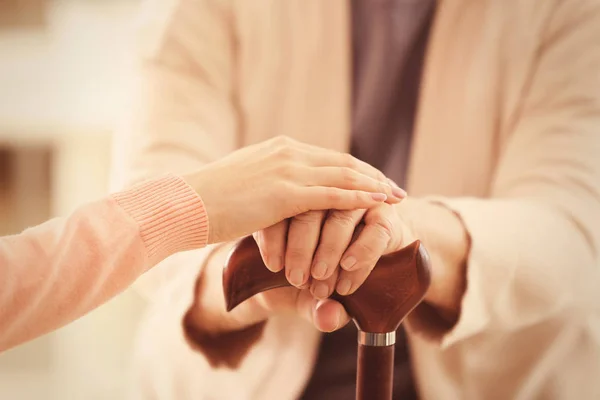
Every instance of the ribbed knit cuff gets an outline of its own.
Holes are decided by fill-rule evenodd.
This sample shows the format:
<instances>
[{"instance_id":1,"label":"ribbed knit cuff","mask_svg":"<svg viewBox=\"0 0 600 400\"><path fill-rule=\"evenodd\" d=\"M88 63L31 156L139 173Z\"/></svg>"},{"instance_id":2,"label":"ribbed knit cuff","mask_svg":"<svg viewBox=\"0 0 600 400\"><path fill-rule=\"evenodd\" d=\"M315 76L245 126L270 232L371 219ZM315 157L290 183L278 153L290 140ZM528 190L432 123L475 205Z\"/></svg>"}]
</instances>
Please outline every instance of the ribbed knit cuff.
<instances>
[{"instance_id":1,"label":"ribbed knit cuff","mask_svg":"<svg viewBox=\"0 0 600 400\"><path fill-rule=\"evenodd\" d=\"M141 237L146 246L150 263L153 265L175 253L204 247L208 244L209 226L207 214L203 203L199 195L180 177L173 175L168 175L161 178L151 180L135 186L128 190L117 193L112 196L119 205L138 223Z\"/></svg>"}]
</instances>

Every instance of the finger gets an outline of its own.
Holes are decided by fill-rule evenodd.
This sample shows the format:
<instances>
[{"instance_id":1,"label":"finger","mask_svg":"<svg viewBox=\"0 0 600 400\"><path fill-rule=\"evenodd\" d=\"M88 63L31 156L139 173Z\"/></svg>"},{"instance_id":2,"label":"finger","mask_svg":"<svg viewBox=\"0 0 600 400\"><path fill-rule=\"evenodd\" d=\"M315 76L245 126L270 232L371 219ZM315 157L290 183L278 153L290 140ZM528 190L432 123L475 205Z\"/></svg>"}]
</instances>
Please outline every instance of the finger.
<instances>
[{"instance_id":1,"label":"finger","mask_svg":"<svg viewBox=\"0 0 600 400\"><path fill-rule=\"evenodd\" d=\"M383 173L376 168L365 162L349 154L304 143L299 143L298 146L299 150L304 154L306 161L310 162L313 166L327 166L348 167L365 174L382 182L387 182L387 179Z\"/></svg>"},{"instance_id":2,"label":"finger","mask_svg":"<svg viewBox=\"0 0 600 400\"><path fill-rule=\"evenodd\" d=\"M356 158L352 155L302 142L283 136L270 139L264 143L265 147L275 149L288 158L296 158L301 159L310 165L319 167L328 166L347 167L359 172L386 184L389 183L387 177L380 171L376 168L365 162Z\"/></svg>"},{"instance_id":3,"label":"finger","mask_svg":"<svg viewBox=\"0 0 600 400\"><path fill-rule=\"evenodd\" d=\"M304 186L316 186L335 187L348 190L358 190L375 193L382 193L386 194L388 203L397 203L403 200L407 193L392 184L387 180L382 182L367 175L346 167L300 167L296 178L299 185Z\"/></svg>"},{"instance_id":4,"label":"finger","mask_svg":"<svg viewBox=\"0 0 600 400\"><path fill-rule=\"evenodd\" d=\"M328 187L320 187L315 186L298 188L290 195L292 195L295 202L299 205L298 209L303 211L314 210L326 210L331 209L344 210L365 209L380 205L387 200L387 196L382 193L371 193L355 190L350 190Z\"/></svg>"},{"instance_id":5,"label":"finger","mask_svg":"<svg viewBox=\"0 0 600 400\"><path fill-rule=\"evenodd\" d=\"M325 215L325 211L312 211L298 215L291 219L287 237L287 243L285 251L285 261L286 277L291 284L299 288L304 286L308 281L312 259L318 244L322 222Z\"/></svg>"},{"instance_id":6,"label":"finger","mask_svg":"<svg viewBox=\"0 0 600 400\"><path fill-rule=\"evenodd\" d=\"M344 211L333 210L329 212L322 229L319 244L313 262L311 269L311 273L312 277L318 280L327 280L336 271L342 256L350 244L353 234L357 225L363 217L366 211L363 208L358 210Z\"/></svg>"},{"instance_id":7,"label":"finger","mask_svg":"<svg viewBox=\"0 0 600 400\"><path fill-rule=\"evenodd\" d=\"M313 146L303 144L304 157L307 162L314 167L345 167L370 177L384 184L393 184L381 171L367 163L354 157L350 154L338 152L333 150L320 148ZM406 192L394 183L392 186L395 196L402 198L406 197Z\"/></svg>"},{"instance_id":8,"label":"finger","mask_svg":"<svg viewBox=\"0 0 600 400\"><path fill-rule=\"evenodd\" d=\"M289 222L288 218L272 226L257 232L253 235L258 245L263 261L269 270L273 272L280 272L284 267L284 260L287 237Z\"/></svg>"},{"instance_id":9,"label":"finger","mask_svg":"<svg viewBox=\"0 0 600 400\"><path fill-rule=\"evenodd\" d=\"M332 332L341 328L347 324L350 320L350 318L344 308L340 303L330 299L318 301L313 312L313 322L316 328L323 332Z\"/></svg>"},{"instance_id":10,"label":"finger","mask_svg":"<svg viewBox=\"0 0 600 400\"><path fill-rule=\"evenodd\" d=\"M325 299L331 296L335 289L338 278L339 270L338 268L334 268L332 273L330 274L328 278L321 280L312 280L310 285L310 291L316 299Z\"/></svg>"},{"instance_id":11,"label":"finger","mask_svg":"<svg viewBox=\"0 0 600 400\"><path fill-rule=\"evenodd\" d=\"M385 252L392 239L392 228L384 223L379 224L366 224L357 239L352 243L343 256L340 265L342 269L339 276L336 291L341 295L348 295L354 293L366 279L376 264L379 259Z\"/></svg>"}]
</instances>

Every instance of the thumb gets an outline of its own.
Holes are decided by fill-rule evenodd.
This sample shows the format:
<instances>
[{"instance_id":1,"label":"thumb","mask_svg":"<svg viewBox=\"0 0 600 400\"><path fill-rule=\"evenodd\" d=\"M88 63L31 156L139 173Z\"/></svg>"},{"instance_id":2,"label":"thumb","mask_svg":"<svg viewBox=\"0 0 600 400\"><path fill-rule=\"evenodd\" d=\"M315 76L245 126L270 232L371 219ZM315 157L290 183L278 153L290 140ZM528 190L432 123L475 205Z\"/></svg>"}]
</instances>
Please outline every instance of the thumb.
<instances>
[{"instance_id":1,"label":"thumb","mask_svg":"<svg viewBox=\"0 0 600 400\"><path fill-rule=\"evenodd\" d=\"M342 328L351 320L344 308L339 302L329 299L316 301L312 317L315 327L322 332L332 332Z\"/></svg>"}]
</instances>

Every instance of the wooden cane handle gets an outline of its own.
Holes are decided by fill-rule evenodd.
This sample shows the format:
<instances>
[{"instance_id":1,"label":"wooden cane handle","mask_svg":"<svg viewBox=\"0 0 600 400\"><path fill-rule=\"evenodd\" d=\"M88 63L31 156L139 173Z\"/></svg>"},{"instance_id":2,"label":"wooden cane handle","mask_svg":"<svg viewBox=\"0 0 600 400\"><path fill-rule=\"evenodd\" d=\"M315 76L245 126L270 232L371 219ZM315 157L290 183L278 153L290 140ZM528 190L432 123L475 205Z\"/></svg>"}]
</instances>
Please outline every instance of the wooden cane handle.
<instances>
[{"instance_id":1,"label":"wooden cane handle","mask_svg":"<svg viewBox=\"0 0 600 400\"><path fill-rule=\"evenodd\" d=\"M422 300L430 284L430 266L429 255L420 241L416 241L397 252L381 257L377 264L367 279L356 292L347 296L334 295L331 297L341 303L361 331L373 333L386 333L396 331L404 319ZM247 299L259 293L276 288L291 286L286 278L284 270L274 273L268 270L263 262L257 245L251 235L237 242L229 255L223 273L223 285L227 310L230 311Z\"/></svg>"}]
</instances>

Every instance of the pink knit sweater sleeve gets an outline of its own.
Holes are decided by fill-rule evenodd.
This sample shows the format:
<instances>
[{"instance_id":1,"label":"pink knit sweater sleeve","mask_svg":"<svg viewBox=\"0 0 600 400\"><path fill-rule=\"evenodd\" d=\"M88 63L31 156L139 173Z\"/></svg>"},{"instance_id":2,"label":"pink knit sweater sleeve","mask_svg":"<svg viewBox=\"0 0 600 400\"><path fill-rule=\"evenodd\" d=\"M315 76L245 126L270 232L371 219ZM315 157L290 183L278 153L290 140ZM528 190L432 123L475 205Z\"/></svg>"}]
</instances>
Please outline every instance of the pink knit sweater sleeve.
<instances>
[{"instance_id":1,"label":"pink knit sweater sleeve","mask_svg":"<svg viewBox=\"0 0 600 400\"><path fill-rule=\"evenodd\" d=\"M0 352L58 328L80 317L120 293L151 267L176 252L205 247L208 239L208 219L201 199L183 179L171 175L143 183L129 190L111 195L103 200L85 205L66 218L57 218L13 236L0 238Z\"/></svg>"}]
</instances>

